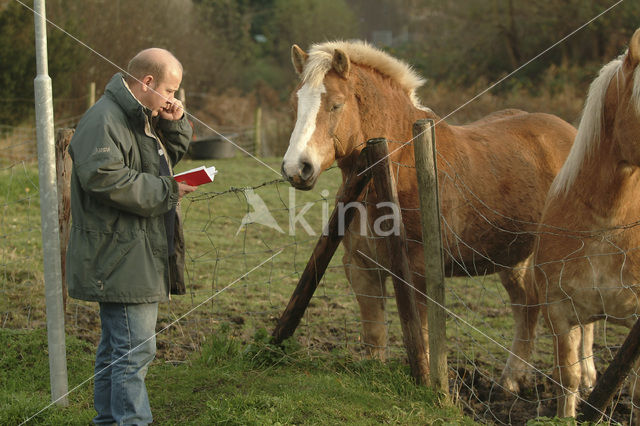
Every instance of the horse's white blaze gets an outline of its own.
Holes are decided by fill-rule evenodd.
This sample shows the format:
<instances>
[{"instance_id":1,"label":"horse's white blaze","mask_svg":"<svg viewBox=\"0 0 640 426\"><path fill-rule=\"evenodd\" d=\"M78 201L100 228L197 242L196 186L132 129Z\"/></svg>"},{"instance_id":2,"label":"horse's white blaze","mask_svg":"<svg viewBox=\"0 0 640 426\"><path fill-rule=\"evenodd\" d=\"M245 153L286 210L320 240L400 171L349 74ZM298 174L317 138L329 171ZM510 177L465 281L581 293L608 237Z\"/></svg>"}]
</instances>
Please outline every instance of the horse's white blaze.
<instances>
[{"instance_id":1,"label":"horse's white blaze","mask_svg":"<svg viewBox=\"0 0 640 426\"><path fill-rule=\"evenodd\" d=\"M316 129L316 120L321 104L321 95L327 92L323 84L316 86L306 82L297 92L298 103L297 120L291 136L289 146L283 160L284 171L290 176L297 174L299 170L300 157L306 152L309 161L312 161L314 166L316 166L316 155L312 152L307 152L308 144Z\"/></svg>"}]
</instances>

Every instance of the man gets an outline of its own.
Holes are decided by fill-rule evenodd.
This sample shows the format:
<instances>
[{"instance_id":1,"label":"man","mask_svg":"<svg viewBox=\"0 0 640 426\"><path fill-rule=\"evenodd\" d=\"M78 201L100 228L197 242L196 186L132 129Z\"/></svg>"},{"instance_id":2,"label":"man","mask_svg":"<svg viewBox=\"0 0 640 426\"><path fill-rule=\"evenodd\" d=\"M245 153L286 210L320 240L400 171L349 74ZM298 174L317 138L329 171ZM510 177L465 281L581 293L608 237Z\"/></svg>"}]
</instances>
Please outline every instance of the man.
<instances>
[{"instance_id":1,"label":"man","mask_svg":"<svg viewBox=\"0 0 640 426\"><path fill-rule=\"evenodd\" d=\"M148 367L156 354L155 329L159 302L167 300L170 292L184 293L182 232L176 208L181 197L197 188L175 182L172 176L172 168L186 152L192 133L181 103L174 96L182 81L182 65L169 51L153 48L139 52L130 62L126 77L118 72L106 86L105 95L83 116L68 147L73 163L71 190L72 227L66 261L69 293L74 298L99 302L102 335L97 351L95 367L94 404L98 415L92 420L97 424L147 424L153 422L144 380Z\"/></svg>"}]
</instances>

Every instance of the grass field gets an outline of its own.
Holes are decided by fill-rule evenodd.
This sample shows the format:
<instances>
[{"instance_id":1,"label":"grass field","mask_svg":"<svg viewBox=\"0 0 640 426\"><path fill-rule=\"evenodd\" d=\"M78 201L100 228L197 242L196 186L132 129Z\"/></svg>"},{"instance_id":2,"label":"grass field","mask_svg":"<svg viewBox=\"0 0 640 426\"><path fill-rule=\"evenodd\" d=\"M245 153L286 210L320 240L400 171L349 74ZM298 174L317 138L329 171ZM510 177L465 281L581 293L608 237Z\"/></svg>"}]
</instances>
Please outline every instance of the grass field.
<instances>
[{"instance_id":1,"label":"grass field","mask_svg":"<svg viewBox=\"0 0 640 426\"><path fill-rule=\"evenodd\" d=\"M279 179L280 158L263 160L272 170L246 157L206 161L220 170L214 183L202 187L182 202L187 250L187 295L174 297L170 303L161 305L157 330L172 325L158 336L158 356L150 370L148 382L157 424L256 424L345 423L366 424L387 423L420 424L464 422L461 411L482 421L519 424L538 415L552 413L550 383L538 372L531 390L520 398L500 396L496 383L506 359L513 326L507 295L495 276L447 279L447 307L464 320L448 317L450 383L456 408L439 408L438 399L426 389L410 384L394 300L388 300L389 362L385 365L365 360L357 305L341 268L341 249L337 252L297 332L290 351L282 354L264 342L289 299L334 202L334 194L342 180L338 168L325 172L312 192L293 191ZM48 405L48 381L39 205L36 164L19 164L0 170L0 202L4 210L0 222L0 236L5 240L0 248L0 344L1 348L0 373L2 410L0 424L12 424ZM100 326L95 304L69 300L66 317L70 388L89 378ZM72 393L69 409L51 409L35 420L42 424L60 424L60 419L73 419L68 423L87 424L92 415L91 380ZM597 341L599 371L610 358L612 345L619 344L626 332L607 326L607 333L600 332ZM550 373L552 351L547 330L542 328L533 364L546 374ZM255 212L260 201L264 204L276 222L242 223L247 214ZM184 161L176 171L197 167L203 162ZM300 219L292 230L289 224L302 213L311 230Z\"/></svg>"},{"instance_id":2,"label":"grass field","mask_svg":"<svg viewBox=\"0 0 640 426\"><path fill-rule=\"evenodd\" d=\"M303 352L290 350L288 354L271 352L269 346L256 343L250 346L230 337L221 329L185 362L178 365L158 360L151 367L146 381L156 424L169 425L200 425L223 424L227 425L346 424L372 425L381 423L420 424L472 424L472 420L463 418L458 409L441 404L429 389L415 386L403 365L396 362L385 364L368 361L356 361L347 356L328 355L310 358ZM0 424L13 425L29 420L28 424L57 425L88 425L93 417L92 382L82 383L91 377L94 345L71 336L67 339L69 386L79 388L69 395L69 408L49 407L48 384L48 362L46 356L46 333L42 330L20 331L1 329L0 343L4 349L0 362L0 379L3 385L0 395Z\"/></svg>"}]
</instances>

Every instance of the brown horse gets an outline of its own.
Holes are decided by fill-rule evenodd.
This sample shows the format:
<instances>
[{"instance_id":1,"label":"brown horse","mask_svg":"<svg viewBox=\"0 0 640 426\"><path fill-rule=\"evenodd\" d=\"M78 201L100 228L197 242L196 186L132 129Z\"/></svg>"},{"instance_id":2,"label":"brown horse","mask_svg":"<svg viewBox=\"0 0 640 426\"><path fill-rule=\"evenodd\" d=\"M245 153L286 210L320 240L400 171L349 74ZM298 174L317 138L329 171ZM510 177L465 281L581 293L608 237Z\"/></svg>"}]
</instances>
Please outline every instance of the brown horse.
<instances>
[{"instance_id":1,"label":"brown horse","mask_svg":"<svg viewBox=\"0 0 640 426\"><path fill-rule=\"evenodd\" d=\"M564 166L552 185L543 213L535 255L535 291L544 317L554 337L555 360L554 375L562 393L558 403L558 416L575 416L581 366L578 352L580 330L600 319L632 326L640 312L638 297L640 293L640 228L637 221L640 217L640 198L637 191L640 186L640 153L635 144L640 141L640 29L633 36L626 54L606 65L591 85L575 143ZM631 384L634 406L634 423L640 423L638 375Z\"/></svg>"},{"instance_id":2,"label":"brown horse","mask_svg":"<svg viewBox=\"0 0 640 426\"><path fill-rule=\"evenodd\" d=\"M510 390L517 390L525 374L520 358L527 359L532 349L533 335L528 335L525 292L523 280L534 241L533 233L540 218L547 191L569 152L576 131L572 126L555 116L512 110L499 112L466 126L452 126L441 121L431 110L420 105L414 90L424 82L404 63L362 42L330 42L312 46L309 55L294 44L291 59L302 80L291 98L298 116L282 166L283 175L295 188L307 190L313 187L319 175L336 161L345 177L354 165L364 141L378 136L397 142L406 142L412 138L412 125L418 119L431 118L437 122L436 131L445 266L447 274L465 276L498 272L511 300L516 326L513 350L502 380ZM376 209L377 200L374 188L370 186L367 190L366 212L359 211L344 239L345 254L343 259L346 275L357 297L364 330L364 340L373 356L384 358L387 334L384 315L385 281L387 274L368 258L376 259L384 267L389 268L384 239L372 232L374 220L383 213ZM410 265L419 288L424 292L424 268L417 182L413 149L411 145L391 144L390 155L409 246ZM425 301L423 297L418 302L426 340Z\"/></svg>"}]
</instances>

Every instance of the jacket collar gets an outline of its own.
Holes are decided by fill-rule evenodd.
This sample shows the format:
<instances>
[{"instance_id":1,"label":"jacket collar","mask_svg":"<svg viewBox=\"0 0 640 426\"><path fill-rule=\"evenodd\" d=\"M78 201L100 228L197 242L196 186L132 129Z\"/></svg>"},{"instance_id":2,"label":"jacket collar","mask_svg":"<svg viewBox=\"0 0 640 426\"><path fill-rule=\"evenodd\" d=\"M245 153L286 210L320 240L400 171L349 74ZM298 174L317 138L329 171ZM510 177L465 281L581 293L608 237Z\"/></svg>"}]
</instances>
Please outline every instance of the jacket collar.
<instances>
[{"instance_id":1,"label":"jacket collar","mask_svg":"<svg viewBox=\"0 0 640 426\"><path fill-rule=\"evenodd\" d=\"M151 116L151 111L143 105L135 98L125 82L122 73L116 73L107 85L105 91L105 93L115 101L122 109L129 118L133 119L140 120Z\"/></svg>"}]
</instances>

